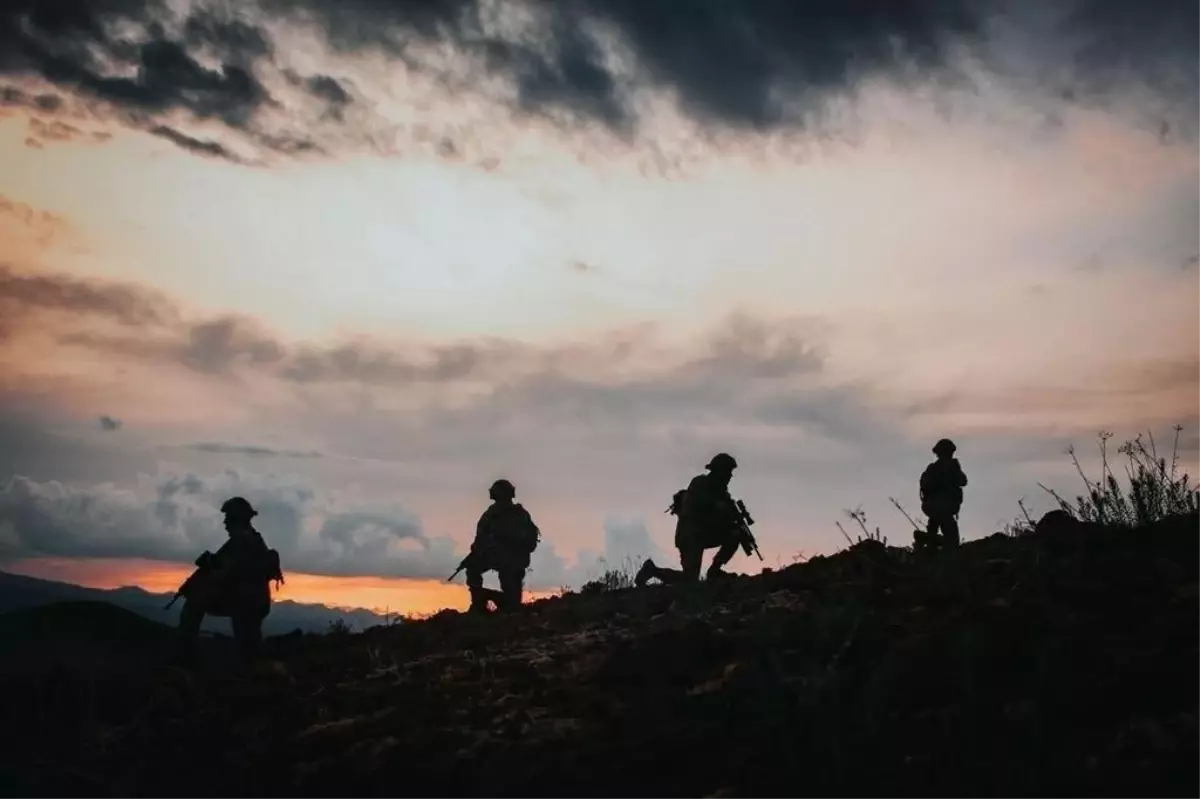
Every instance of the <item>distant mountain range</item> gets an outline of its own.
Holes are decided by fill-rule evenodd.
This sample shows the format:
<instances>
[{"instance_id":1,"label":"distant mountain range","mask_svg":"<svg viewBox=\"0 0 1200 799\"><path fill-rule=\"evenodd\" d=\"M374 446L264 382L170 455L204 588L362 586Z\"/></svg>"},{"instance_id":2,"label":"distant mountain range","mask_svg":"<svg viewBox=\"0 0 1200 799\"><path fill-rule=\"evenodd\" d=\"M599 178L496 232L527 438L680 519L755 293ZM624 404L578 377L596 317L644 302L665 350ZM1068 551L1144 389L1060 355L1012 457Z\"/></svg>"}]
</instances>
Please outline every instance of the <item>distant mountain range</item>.
<instances>
[{"instance_id":1,"label":"distant mountain range","mask_svg":"<svg viewBox=\"0 0 1200 799\"><path fill-rule=\"evenodd\" d=\"M106 602L155 622L172 626L176 625L184 602L181 598L169 611L163 609L173 594L152 593L137 587L124 587L113 589L100 589L0 572L0 614L63 602ZM326 632L330 624L339 620L359 630L387 622L384 616L363 609L347 610L283 600L273 602L271 612L262 626L265 635L282 635L298 630L317 633ZM206 617L201 629L229 635L229 619Z\"/></svg>"}]
</instances>

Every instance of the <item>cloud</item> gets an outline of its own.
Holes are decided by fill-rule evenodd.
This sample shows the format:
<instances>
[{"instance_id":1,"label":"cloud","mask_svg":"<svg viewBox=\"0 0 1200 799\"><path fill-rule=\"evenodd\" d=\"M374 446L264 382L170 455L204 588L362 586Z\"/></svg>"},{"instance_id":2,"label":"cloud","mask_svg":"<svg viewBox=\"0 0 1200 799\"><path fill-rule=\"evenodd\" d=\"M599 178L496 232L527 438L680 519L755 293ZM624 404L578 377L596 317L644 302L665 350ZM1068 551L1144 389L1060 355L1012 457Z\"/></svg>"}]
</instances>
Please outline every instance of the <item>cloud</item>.
<instances>
[{"instance_id":1,"label":"cloud","mask_svg":"<svg viewBox=\"0 0 1200 799\"><path fill-rule=\"evenodd\" d=\"M0 539L0 562L31 557L135 558L189 563L203 549L215 550L225 539L219 507L231 495L244 495L259 512L255 524L271 546L279 549L285 570L325 576L369 576L445 579L465 554L465 543L427 534L419 517L396 503L371 502L333 491L320 491L296 477L244 473L233 470L207 475L167 470L153 476L141 475L133 489L122 489L106 483L72 487L53 480L41 482L17 475L0 489L0 527L9 533ZM544 531L544 539L533 557L527 587L539 590L580 585L608 568L622 568L647 556L663 557L639 519L608 519L604 527L604 550L585 552L570 564L555 550L553 531Z\"/></svg>"},{"instance_id":2,"label":"cloud","mask_svg":"<svg viewBox=\"0 0 1200 799\"><path fill-rule=\"evenodd\" d=\"M561 112L620 132L636 117L636 91L647 86L675 96L686 115L707 125L755 129L802 125L820 118L825 97L849 92L870 76L932 76L942 81L956 76L958 57L967 49L980 61L1000 33L1013 30L1014 44L1044 65L1067 63L1075 80L1086 76L1094 83L1116 79L1114 64L1148 78L1164 60L1190 70L1194 51L1195 7L1184 0L1171 0L1131 20L1125 4L1108 0L1081 0L1057 5L1059 14L1038 13L1040 4L1032 1L998 4L969 0L872 0L851 5L835 1L798 4L779 0L733 0L681 6L668 0L584 0L556 5L491 4L454 0L416 4L334 0L270 0L265 7L299 19L316 19L336 49L349 53L374 47L414 68L438 72L444 80L452 79L441 50L430 46L427 59L421 43L452 47L488 76L505 75L513 88L510 101L524 111ZM988 59L994 71L1013 65L1000 59Z\"/></svg>"},{"instance_id":3,"label":"cloud","mask_svg":"<svg viewBox=\"0 0 1200 799\"><path fill-rule=\"evenodd\" d=\"M32 94L27 93L15 86L0 87L0 107L14 107L50 113L59 111L64 105L62 98L58 95L52 93Z\"/></svg>"},{"instance_id":4,"label":"cloud","mask_svg":"<svg viewBox=\"0 0 1200 799\"><path fill-rule=\"evenodd\" d=\"M94 482L112 479L114 474L137 473L154 467L153 459L140 452L131 451L127 446L127 437L104 435L97 440L74 434L82 425L69 431L60 430L47 411L45 397L40 395L32 398L31 407L20 408L15 391L0 391L0 474L6 479L13 474L22 474L34 480L60 480L66 482ZM93 430L98 421L89 417L87 426Z\"/></svg>"},{"instance_id":5,"label":"cloud","mask_svg":"<svg viewBox=\"0 0 1200 799\"><path fill-rule=\"evenodd\" d=\"M694 352L671 351L656 339L653 326L618 329L589 342L540 347L512 340L490 338L424 345L406 345L364 338L324 345L284 341L252 319L231 314L190 320L181 308L165 296L132 283L83 279L57 272L21 272L0 265L0 303L7 306L12 318L42 331L36 312L58 312L56 335L62 344L139 358L162 365L173 364L204 375L221 376L247 369L295 384L355 383L380 386L480 381L509 382L517 376L560 382L560 387L569 388L573 374L606 375L621 367L668 370L689 389L714 389L724 382L781 379L820 371L824 356L819 347L820 323L809 319L782 320L768 324L743 314L731 314ZM94 332L87 319L116 324L124 330Z\"/></svg>"},{"instance_id":6,"label":"cloud","mask_svg":"<svg viewBox=\"0 0 1200 799\"><path fill-rule=\"evenodd\" d=\"M283 91L289 86L324 106L317 119L338 125L359 125L344 112L356 102L345 81L324 72L301 76L275 39L314 27L346 64L376 53L431 81L446 95L470 93L506 107L515 117L535 117L580 130L598 126L629 143L646 118L646 92L668 99L703 129L751 131L818 126L828 117L827 99L853 95L864 82L879 77L910 84L917 79L942 84L967 79L965 64L980 66L992 75L1031 77L1040 87L1063 98L1110 98L1116 87L1143 86L1158 95L1195 105L1196 6L1186 0L1164 0L1150 13L1134 12L1121 0L1072 0L1049 9L1035 0L989 3L982 0L868 0L850 5L834 0L800 4L779 0L731 0L682 6L669 0L575 0L559 4L441 0L418 3L382 3L371 0L262 0L234 11L195 6L185 9L156 0L60 0L50 5L18 0L0 11L0 74L36 77L60 89L103 104L119 123L151 132L191 152L241 163L262 162L217 139L202 138L172 123L173 116L221 127L251 149L282 156L326 152L321 133L287 116L306 117L303 99ZM350 138L371 139L361 129ZM1169 115L1171 102L1157 108Z\"/></svg>"},{"instance_id":7,"label":"cloud","mask_svg":"<svg viewBox=\"0 0 1200 799\"><path fill-rule=\"evenodd\" d=\"M10 220L18 223L24 232L32 236L38 246L47 246L58 240L66 237L71 231L71 226L62 216L42 210L36 209L27 204L0 196L0 224ZM11 269L0 261L0 298L8 291L14 290L12 286L5 287L11 277Z\"/></svg>"},{"instance_id":8,"label":"cloud","mask_svg":"<svg viewBox=\"0 0 1200 799\"><path fill-rule=\"evenodd\" d=\"M71 109L61 95L52 93L30 94L15 86L0 86L0 117L7 115L4 109L22 109L27 117L27 146L40 148L49 143L78 142L104 142L111 139L112 134L104 130L86 129L80 126L84 121L94 124L87 116Z\"/></svg>"},{"instance_id":9,"label":"cloud","mask_svg":"<svg viewBox=\"0 0 1200 799\"><path fill-rule=\"evenodd\" d=\"M175 307L161 295L143 287L125 283L82 279L59 274L15 270L11 265L0 263L0 305L12 319L25 318L38 312L50 312L99 317L131 327L168 324L176 312Z\"/></svg>"},{"instance_id":10,"label":"cloud","mask_svg":"<svg viewBox=\"0 0 1200 799\"><path fill-rule=\"evenodd\" d=\"M109 432L119 430L122 426L122 422L119 420L107 415L101 415L98 420L100 427L104 430Z\"/></svg>"},{"instance_id":11,"label":"cloud","mask_svg":"<svg viewBox=\"0 0 1200 799\"><path fill-rule=\"evenodd\" d=\"M585 547L581 550L574 565L567 573L568 585L577 586L601 576L605 571L612 570L634 572L646 558L651 558L664 565L675 560L678 555L665 553L652 539L643 520L611 517L604 521L604 546L600 552Z\"/></svg>"},{"instance_id":12,"label":"cloud","mask_svg":"<svg viewBox=\"0 0 1200 799\"><path fill-rule=\"evenodd\" d=\"M183 149L196 154L212 157L236 163L246 163L243 159L218 142L198 139L184 134L179 131L164 125L158 125L148 131L151 135L161 138L174 144Z\"/></svg>"},{"instance_id":13,"label":"cloud","mask_svg":"<svg viewBox=\"0 0 1200 799\"><path fill-rule=\"evenodd\" d=\"M372 337L327 341L294 341L244 316L192 314L174 300L132 284L14 271L19 280L0 282L0 296L27 312L5 315L15 324L0 353L19 367L30 335L52 343L26 373L14 368L5 391L43 404L46 396L68 398L94 427L94 407L121 408L131 435L104 437L125 446L136 432L148 452L171 450L198 475L223 457L287 458L304 487L362 484L384 498L398 486L422 502L422 515L446 530L468 529L460 499L467 488L504 475L514 479L550 535L537 559L539 579L573 580L574 567L596 570L595 556L586 555L573 567L562 555L585 543L606 519L652 514L644 523L664 548L670 537L657 513L717 450L732 451L742 464L737 486L760 522L764 551L792 546L812 550L842 508L915 490L914 477L937 436L953 435L970 458L974 486L967 523L992 525L1039 476L1023 472L1025 462L1059 450L1056 440L1116 424L1191 422L1197 402L1195 362L1172 338L1196 312L1180 299L1188 276L1170 273L1171 286L1124 313L1132 328L1113 330L1108 312L1096 312L1093 330L1057 314L1070 293L1035 306L1020 326L1005 320L988 337L971 327L988 320L970 303L927 320L854 318L839 328L858 328L862 347L887 359L847 370L843 348L855 343L831 335L829 320L730 314L676 338L652 323L592 333L586 339L541 344L491 337L444 341ZM322 540L323 500L305 500L306 535L361 565L370 561L379 536L398 537L413 509L379 511L364 501L347 517ZM1066 336L1088 341L1088 361L1066 364L1060 348L1045 346ZM45 486L60 474L27 454L41 478L16 458L9 472ZM47 364L86 365L77 372L56 372L48 385ZM1013 351L1022 352L1019 369L1004 371ZM406 537L398 557L423 544ZM1162 363L1138 357L1152 345ZM946 350L945 327L960 331ZM130 373L114 378L114 364Z\"/></svg>"},{"instance_id":14,"label":"cloud","mask_svg":"<svg viewBox=\"0 0 1200 799\"><path fill-rule=\"evenodd\" d=\"M354 102L353 96L343 83L328 75L314 75L305 77L290 69L284 72L287 79L294 85L302 87L315 98L327 104L321 118L343 122L346 109Z\"/></svg>"},{"instance_id":15,"label":"cloud","mask_svg":"<svg viewBox=\"0 0 1200 799\"><path fill-rule=\"evenodd\" d=\"M295 138L265 129L260 123L261 113L279 103L255 74L254 63L270 57L272 46L260 30L239 20L220 17L201 8L179 20L157 0L110 0L94 3L66 0L48 4L19 0L0 12L0 72L15 77L35 77L96 104L91 113L106 115L121 124L152 133L194 153L246 162L222 144L198 139L168 124L173 115L181 115L194 123L216 123L251 140L257 146L294 153L303 148Z\"/></svg>"},{"instance_id":16,"label":"cloud","mask_svg":"<svg viewBox=\"0 0 1200 799\"><path fill-rule=\"evenodd\" d=\"M322 458L322 453L315 451L308 451L288 450L249 445L238 445L219 442L199 442L185 445L185 448L212 454L224 454L243 455L254 458L268 458L272 457L283 458L305 459Z\"/></svg>"},{"instance_id":17,"label":"cloud","mask_svg":"<svg viewBox=\"0 0 1200 799\"><path fill-rule=\"evenodd\" d=\"M245 496L259 512L256 522L270 544L279 549L286 568L306 573L333 576L370 575L404 577L435 577L448 574L456 563L454 541L427 537L417 517L398 505L362 502L330 492L318 492L297 478L256 475L227 470L219 474L202 476L187 472L164 471L152 477L143 475L132 490L101 484L79 487L15 476L0 491L0 526L9 526L15 536L5 558L45 556L94 557L136 557L188 563L203 549L215 550L225 538L218 509L222 501L233 495Z\"/></svg>"}]
</instances>

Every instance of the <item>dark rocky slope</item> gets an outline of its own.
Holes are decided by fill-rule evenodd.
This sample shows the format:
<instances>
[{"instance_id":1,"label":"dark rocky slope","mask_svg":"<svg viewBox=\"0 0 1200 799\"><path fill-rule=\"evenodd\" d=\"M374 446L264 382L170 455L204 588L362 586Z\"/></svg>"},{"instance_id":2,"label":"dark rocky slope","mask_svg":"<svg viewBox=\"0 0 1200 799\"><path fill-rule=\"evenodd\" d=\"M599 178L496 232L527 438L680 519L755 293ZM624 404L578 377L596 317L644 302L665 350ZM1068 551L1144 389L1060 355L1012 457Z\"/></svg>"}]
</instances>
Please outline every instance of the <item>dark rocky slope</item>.
<instances>
[{"instance_id":1,"label":"dark rocky slope","mask_svg":"<svg viewBox=\"0 0 1200 799\"><path fill-rule=\"evenodd\" d=\"M1198 518L1192 514L1136 529L1082 528L1015 538L997 535L940 555L920 557L870 541L781 571L678 590L658 586L540 601L509 617L474 618L447 611L429 620L350 635L275 639L269 660L248 673L184 670L148 662L143 668L25 670L5 676L4 728L21 732L3 751L0 776L9 792L99 795L519 795L523 796L706 795L1198 795Z\"/></svg>"}]
</instances>

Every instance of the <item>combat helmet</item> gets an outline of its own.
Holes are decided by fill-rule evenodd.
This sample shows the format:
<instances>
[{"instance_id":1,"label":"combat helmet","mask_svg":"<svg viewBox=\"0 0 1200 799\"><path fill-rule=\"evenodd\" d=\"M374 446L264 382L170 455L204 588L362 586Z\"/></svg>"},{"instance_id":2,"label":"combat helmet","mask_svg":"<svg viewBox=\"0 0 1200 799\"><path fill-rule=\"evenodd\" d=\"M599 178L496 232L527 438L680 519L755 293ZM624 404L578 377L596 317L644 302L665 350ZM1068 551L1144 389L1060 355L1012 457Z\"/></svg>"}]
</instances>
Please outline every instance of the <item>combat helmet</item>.
<instances>
[{"instance_id":1,"label":"combat helmet","mask_svg":"<svg viewBox=\"0 0 1200 799\"><path fill-rule=\"evenodd\" d=\"M219 510L224 514L230 515L242 518L247 520L257 515L257 512L246 499L240 496L235 496L225 501Z\"/></svg>"},{"instance_id":2,"label":"combat helmet","mask_svg":"<svg viewBox=\"0 0 1200 799\"><path fill-rule=\"evenodd\" d=\"M721 470L733 471L738 465L735 459L727 453L721 452L714 456L706 466L705 468L710 471Z\"/></svg>"},{"instance_id":3,"label":"combat helmet","mask_svg":"<svg viewBox=\"0 0 1200 799\"><path fill-rule=\"evenodd\" d=\"M501 478L495 481L489 489L489 497L494 500L511 499L515 497L515 487L509 480Z\"/></svg>"},{"instance_id":4,"label":"combat helmet","mask_svg":"<svg viewBox=\"0 0 1200 799\"><path fill-rule=\"evenodd\" d=\"M936 443L932 449L933 454L940 456L944 454L948 456L953 455L956 450L956 446L949 438L942 438Z\"/></svg>"}]
</instances>

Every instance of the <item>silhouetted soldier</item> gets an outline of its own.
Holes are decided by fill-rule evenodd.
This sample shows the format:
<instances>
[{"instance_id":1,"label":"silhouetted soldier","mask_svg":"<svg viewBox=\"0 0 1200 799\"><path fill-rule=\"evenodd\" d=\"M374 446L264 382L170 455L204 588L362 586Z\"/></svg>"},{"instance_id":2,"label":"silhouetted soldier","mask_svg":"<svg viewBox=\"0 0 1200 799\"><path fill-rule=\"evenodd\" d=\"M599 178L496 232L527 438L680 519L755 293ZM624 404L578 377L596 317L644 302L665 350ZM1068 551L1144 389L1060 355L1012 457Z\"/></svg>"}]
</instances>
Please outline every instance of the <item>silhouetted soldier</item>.
<instances>
[{"instance_id":1,"label":"silhouetted soldier","mask_svg":"<svg viewBox=\"0 0 1200 799\"><path fill-rule=\"evenodd\" d=\"M530 563L531 555L540 541L540 531L527 510L520 504L514 502L516 488L506 479L499 479L489 488L489 495L493 502L483 513L477 524L476 533L466 565L466 579L471 595L471 612L486 612L487 601L494 598L500 610L511 610L519 608L521 604L524 577ZM483 587L483 574L491 569L497 572L501 589L499 594Z\"/></svg>"},{"instance_id":2,"label":"silhouetted soldier","mask_svg":"<svg viewBox=\"0 0 1200 799\"><path fill-rule=\"evenodd\" d=\"M262 637L261 624L271 610L270 581L283 581L277 553L268 548L260 533L252 526L251 520L257 513L246 499L239 496L227 500L221 507L228 539L215 554L206 551L195 563L200 568L178 591L186 598L180 617L178 629L184 654L191 654L205 614L230 618L234 640L241 655L247 658L257 653Z\"/></svg>"},{"instance_id":3,"label":"silhouetted soldier","mask_svg":"<svg viewBox=\"0 0 1200 799\"><path fill-rule=\"evenodd\" d=\"M963 501L963 489L967 484L967 478L954 454L956 450L955 444L948 439L940 439L932 449L938 459L927 466L920 478L921 509L928 516L927 539L932 546L941 543L951 546L959 545L959 530L957 518Z\"/></svg>"},{"instance_id":4,"label":"silhouetted soldier","mask_svg":"<svg viewBox=\"0 0 1200 799\"><path fill-rule=\"evenodd\" d=\"M679 552L682 570L659 567L650 558L645 561L635 578L635 583L640 586L654 576L664 583L698 582L705 549L719 548L706 574L707 580L727 576L722 569L736 553L740 543L737 533L737 510L727 488L738 462L728 453L718 453L706 466L708 473L695 476L684 491L678 493L671 509L677 516L675 545Z\"/></svg>"}]
</instances>

